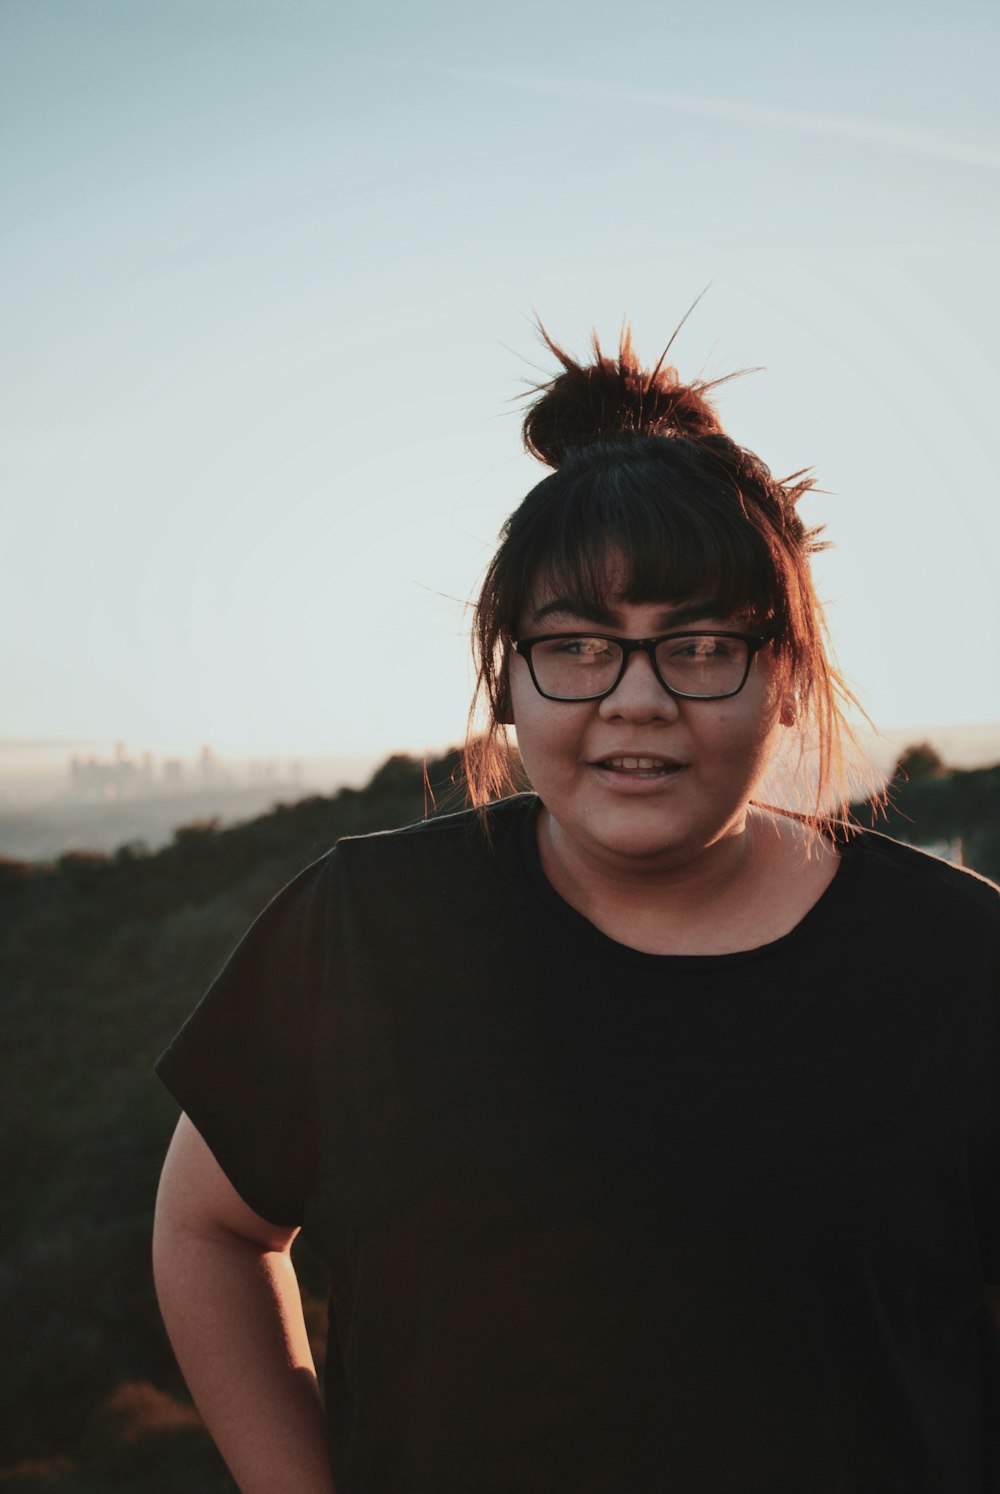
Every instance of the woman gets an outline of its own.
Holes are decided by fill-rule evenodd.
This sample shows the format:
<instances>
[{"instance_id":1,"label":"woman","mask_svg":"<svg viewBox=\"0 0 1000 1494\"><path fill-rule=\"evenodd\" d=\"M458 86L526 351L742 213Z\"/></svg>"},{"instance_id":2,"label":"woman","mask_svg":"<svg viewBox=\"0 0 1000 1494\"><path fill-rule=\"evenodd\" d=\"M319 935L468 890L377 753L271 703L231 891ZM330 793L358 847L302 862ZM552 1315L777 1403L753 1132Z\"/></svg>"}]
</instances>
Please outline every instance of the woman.
<instances>
[{"instance_id":1,"label":"woman","mask_svg":"<svg viewBox=\"0 0 1000 1494\"><path fill-rule=\"evenodd\" d=\"M996 1331L984 1305L984 1283L1000 1280L997 889L918 852L834 822L843 690L827 661L808 566L815 539L794 512L807 481L781 481L723 434L703 386L684 386L664 361L645 373L624 336L617 358L578 364L551 343L563 372L541 391L525 422L526 445L553 468L509 520L477 603L475 639L490 725L468 754L475 809L389 834L349 839L299 876L264 912L158 1067L184 1111L161 1180L154 1253L166 1324L200 1409L243 1491L357 1494L757 1494L968 1494L998 1487ZM288 1251L300 1225L331 1273L331 1334L324 1424ZM764 770L791 739L820 771L804 813L781 812L758 801ZM509 723L535 792L490 800L510 786Z\"/></svg>"}]
</instances>

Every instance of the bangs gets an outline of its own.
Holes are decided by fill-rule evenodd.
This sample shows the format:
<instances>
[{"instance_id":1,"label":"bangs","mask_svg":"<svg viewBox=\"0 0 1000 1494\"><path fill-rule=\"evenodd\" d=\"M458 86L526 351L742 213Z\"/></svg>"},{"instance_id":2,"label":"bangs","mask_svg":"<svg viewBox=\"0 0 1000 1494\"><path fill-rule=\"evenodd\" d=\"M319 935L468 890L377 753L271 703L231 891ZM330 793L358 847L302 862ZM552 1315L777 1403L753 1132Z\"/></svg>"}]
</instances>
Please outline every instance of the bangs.
<instances>
[{"instance_id":1,"label":"bangs","mask_svg":"<svg viewBox=\"0 0 1000 1494\"><path fill-rule=\"evenodd\" d=\"M770 546L750 519L736 490L709 483L693 493L688 482L675 487L643 462L644 471L580 472L568 483L563 472L556 477L560 493L537 504L516 545L521 561L504 592L505 630L514 633L529 610L541 600L559 599L581 617L597 615L613 600L636 604L706 602L706 611L721 617L744 617L755 626L771 626L782 621L784 593Z\"/></svg>"}]
</instances>

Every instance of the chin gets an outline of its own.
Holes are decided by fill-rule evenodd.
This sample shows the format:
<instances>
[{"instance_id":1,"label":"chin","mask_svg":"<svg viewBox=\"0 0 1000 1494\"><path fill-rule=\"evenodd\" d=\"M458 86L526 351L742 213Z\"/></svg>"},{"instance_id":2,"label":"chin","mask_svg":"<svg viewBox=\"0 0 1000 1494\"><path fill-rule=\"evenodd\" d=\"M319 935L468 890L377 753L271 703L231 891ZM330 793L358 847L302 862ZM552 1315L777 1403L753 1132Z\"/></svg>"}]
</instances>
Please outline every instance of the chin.
<instances>
[{"instance_id":1,"label":"chin","mask_svg":"<svg viewBox=\"0 0 1000 1494\"><path fill-rule=\"evenodd\" d=\"M720 818L718 812L703 816L678 812L682 806L675 806L673 812L651 812L651 806L637 802L631 810L619 805L612 814L592 813L574 822L574 817L561 818L557 809L552 813L567 839L583 847L589 844L597 854L638 862L664 858L685 860L699 855L742 829L746 816L746 806L742 802L734 806L730 814Z\"/></svg>"},{"instance_id":2,"label":"chin","mask_svg":"<svg viewBox=\"0 0 1000 1494\"><path fill-rule=\"evenodd\" d=\"M625 823L603 824L596 820L587 824L587 837L599 852L638 861L652 859L667 854L686 851L695 851L701 848L697 834L693 834L690 828L680 825L650 824L648 815L644 823L632 824Z\"/></svg>"}]
</instances>

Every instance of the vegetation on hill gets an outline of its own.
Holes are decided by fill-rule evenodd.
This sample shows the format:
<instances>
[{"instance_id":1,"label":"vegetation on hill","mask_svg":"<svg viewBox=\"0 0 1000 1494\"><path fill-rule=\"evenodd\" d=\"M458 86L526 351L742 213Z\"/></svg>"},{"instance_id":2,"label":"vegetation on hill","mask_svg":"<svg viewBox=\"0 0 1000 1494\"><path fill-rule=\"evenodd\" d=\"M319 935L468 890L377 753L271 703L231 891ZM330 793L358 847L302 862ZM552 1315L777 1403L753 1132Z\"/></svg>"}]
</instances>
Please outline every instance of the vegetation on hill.
<instances>
[{"instance_id":1,"label":"vegetation on hill","mask_svg":"<svg viewBox=\"0 0 1000 1494\"><path fill-rule=\"evenodd\" d=\"M971 770L949 770L929 744L917 744L902 753L890 781L887 808L873 819L868 805L855 806L856 817L893 837L944 854L994 881L1000 881L1000 766Z\"/></svg>"},{"instance_id":2,"label":"vegetation on hill","mask_svg":"<svg viewBox=\"0 0 1000 1494\"><path fill-rule=\"evenodd\" d=\"M180 828L171 845L154 856L126 846L112 856L67 853L48 866L0 860L0 1033L7 1060L7 1127L0 1141L3 1180L0 1279L5 1345L0 1444L0 1489L102 1494L122 1484L154 1494L213 1493L234 1488L190 1405L156 1312L149 1267L149 1231L158 1171L176 1116L173 1102L152 1077L151 1066L249 923L281 885L343 835L386 829L460 806L456 753L426 766L407 757L389 758L365 788L274 807L268 815L226 831L209 821ZM897 784L885 830L908 840L952 845L960 838L967 865L1000 878L1000 768L950 775L934 763ZM297 1255L317 1357L323 1354L323 1284L305 1249Z\"/></svg>"},{"instance_id":3,"label":"vegetation on hill","mask_svg":"<svg viewBox=\"0 0 1000 1494\"><path fill-rule=\"evenodd\" d=\"M180 828L171 846L152 856L124 847L114 856L68 853L49 866L0 860L0 1036L7 1059L7 1124L1 1137L0 1282L5 1345L0 1423L0 1489L102 1494L120 1484L164 1494L187 1488L206 1494L234 1487L193 1413L158 1318L149 1269L149 1234L158 1170L176 1118L175 1104L150 1073L154 1062L249 924L282 885L343 835L388 829L461 805L456 752L426 766L403 756L387 760L365 788L280 806L255 821L221 832L212 821ZM318 1353L322 1355L322 1282L304 1250L298 1263Z\"/></svg>"}]
</instances>

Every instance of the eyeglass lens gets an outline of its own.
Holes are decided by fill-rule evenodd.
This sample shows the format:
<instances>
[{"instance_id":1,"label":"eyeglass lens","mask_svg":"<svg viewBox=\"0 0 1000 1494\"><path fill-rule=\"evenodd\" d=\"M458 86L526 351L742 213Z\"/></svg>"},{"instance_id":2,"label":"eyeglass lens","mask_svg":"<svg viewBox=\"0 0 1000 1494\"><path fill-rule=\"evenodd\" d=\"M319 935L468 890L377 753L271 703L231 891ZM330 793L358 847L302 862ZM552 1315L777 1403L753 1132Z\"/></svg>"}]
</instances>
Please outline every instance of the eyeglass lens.
<instances>
[{"instance_id":1,"label":"eyeglass lens","mask_svg":"<svg viewBox=\"0 0 1000 1494\"><path fill-rule=\"evenodd\" d=\"M743 639L704 634L662 639L655 648L656 665L666 685L687 696L717 697L739 690L747 669L749 646ZM586 635L541 640L532 645L532 662L538 686L545 694L564 699L584 699L604 693L613 686L622 667L623 649L614 640Z\"/></svg>"}]
</instances>

